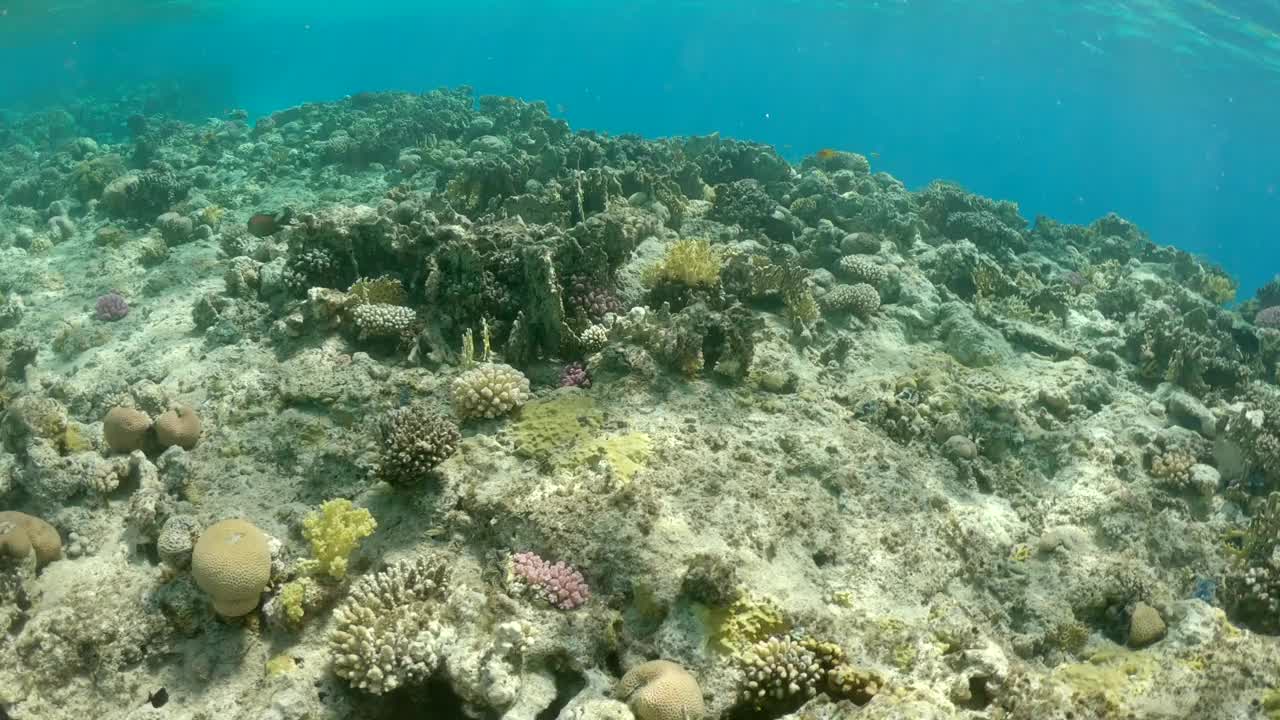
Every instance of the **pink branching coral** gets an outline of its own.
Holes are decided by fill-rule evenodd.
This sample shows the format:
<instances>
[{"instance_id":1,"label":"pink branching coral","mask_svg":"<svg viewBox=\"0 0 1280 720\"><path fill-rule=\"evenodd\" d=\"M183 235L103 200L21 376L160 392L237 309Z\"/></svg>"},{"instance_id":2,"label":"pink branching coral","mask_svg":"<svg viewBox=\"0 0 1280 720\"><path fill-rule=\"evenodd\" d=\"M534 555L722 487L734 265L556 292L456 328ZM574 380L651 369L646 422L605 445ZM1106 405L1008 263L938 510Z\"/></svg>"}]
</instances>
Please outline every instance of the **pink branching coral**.
<instances>
[{"instance_id":1,"label":"pink branching coral","mask_svg":"<svg viewBox=\"0 0 1280 720\"><path fill-rule=\"evenodd\" d=\"M99 321L112 322L125 318L129 312L129 306L122 296L115 292L110 292L98 298L95 305L95 316Z\"/></svg>"},{"instance_id":2,"label":"pink branching coral","mask_svg":"<svg viewBox=\"0 0 1280 720\"><path fill-rule=\"evenodd\" d=\"M582 574L577 570L561 561L552 564L531 552L521 552L513 555L513 569L516 577L545 601L557 608L564 610L576 609L586 603L589 598L590 590Z\"/></svg>"},{"instance_id":3,"label":"pink branching coral","mask_svg":"<svg viewBox=\"0 0 1280 720\"><path fill-rule=\"evenodd\" d=\"M586 389L591 387L591 379L585 367L581 363L575 362L562 368L559 379L559 387L577 387Z\"/></svg>"}]
</instances>

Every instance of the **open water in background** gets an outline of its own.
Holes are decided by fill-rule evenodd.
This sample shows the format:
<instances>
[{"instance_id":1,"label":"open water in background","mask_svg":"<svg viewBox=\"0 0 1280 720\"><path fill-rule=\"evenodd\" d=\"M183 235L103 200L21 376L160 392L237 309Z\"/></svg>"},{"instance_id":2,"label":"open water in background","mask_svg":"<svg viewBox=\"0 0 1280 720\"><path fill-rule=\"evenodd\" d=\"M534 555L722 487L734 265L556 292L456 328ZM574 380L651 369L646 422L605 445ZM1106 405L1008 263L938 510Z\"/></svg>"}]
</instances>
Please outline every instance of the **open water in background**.
<instances>
[{"instance_id":1,"label":"open water in background","mask_svg":"<svg viewBox=\"0 0 1280 720\"><path fill-rule=\"evenodd\" d=\"M194 2L115 0L0 0L0 120L6 110L118 93L118 87L146 80L175 87L162 110L195 120L239 106L255 114L365 90L422 90L467 84L484 93L544 100L575 127L657 136L710 132L773 143L792 159L828 146L871 154L873 168L889 171L915 188L935 178L954 179L980 194L1016 200L1029 220L1042 213L1068 222L1087 222L1112 209L1141 224L1157 242L1174 244L1220 262L1242 281L1242 298L1280 269L1280 0L852 0L620 1L549 0Z\"/></svg>"}]
</instances>

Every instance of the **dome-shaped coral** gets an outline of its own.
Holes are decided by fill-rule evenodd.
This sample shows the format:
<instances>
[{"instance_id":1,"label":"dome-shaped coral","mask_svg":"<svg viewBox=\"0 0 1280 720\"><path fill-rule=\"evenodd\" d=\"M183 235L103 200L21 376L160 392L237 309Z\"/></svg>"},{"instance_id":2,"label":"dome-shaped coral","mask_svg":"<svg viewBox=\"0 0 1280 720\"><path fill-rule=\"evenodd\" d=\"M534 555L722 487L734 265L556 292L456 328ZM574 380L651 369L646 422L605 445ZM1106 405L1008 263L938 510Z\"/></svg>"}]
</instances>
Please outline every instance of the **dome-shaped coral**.
<instances>
[{"instance_id":1,"label":"dome-shaped coral","mask_svg":"<svg viewBox=\"0 0 1280 720\"><path fill-rule=\"evenodd\" d=\"M145 413L136 409L117 405L108 412L103 422L103 437L110 449L117 452L130 452L141 448L145 439L146 433L152 424L151 418Z\"/></svg>"},{"instance_id":2,"label":"dome-shaped coral","mask_svg":"<svg viewBox=\"0 0 1280 720\"><path fill-rule=\"evenodd\" d=\"M615 696L627 702L638 720L701 720L705 713L701 690L695 678L679 665L668 660L653 660L634 667L622 678L614 692Z\"/></svg>"},{"instance_id":3,"label":"dome-shaped coral","mask_svg":"<svg viewBox=\"0 0 1280 720\"><path fill-rule=\"evenodd\" d=\"M266 535L254 525L242 519L227 519L214 524L203 532L194 547L191 560L191 572L198 586L212 597L215 612L227 617L237 617L245 615L254 609L270 578L271 558Z\"/></svg>"},{"instance_id":4,"label":"dome-shaped coral","mask_svg":"<svg viewBox=\"0 0 1280 720\"><path fill-rule=\"evenodd\" d=\"M202 427L199 417L191 407L184 405L176 405L158 417L155 423L156 438L160 445L165 448L176 445L188 450L194 448L200 438Z\"/></svg>"},{"instance_id":5,"label":"dome-shaped coral","mask_svg":"<svg viewBox=\"0 0 1280 720\"><path fill-rule=\"evenodd\" d=\"M838 285L832 288L820 299L821 306L830 311L841 312L849 312L862 318L867 318L876 312L880 306L880 297L875 287L865 283L858 283L853 285Z\"/></svg>"},{"instance_id":6,"label":"dome-shaped coral","mask_svg":"<svg viewBox=\"0 0 1280 720\"><path fill-rule=\"evenodd\" d=\"M24 513L13 511L0 512L0 554L21 559L34 551L38 567L61 558L61 539L56 529L46 521Z\"/></svg>"}]
</instances>

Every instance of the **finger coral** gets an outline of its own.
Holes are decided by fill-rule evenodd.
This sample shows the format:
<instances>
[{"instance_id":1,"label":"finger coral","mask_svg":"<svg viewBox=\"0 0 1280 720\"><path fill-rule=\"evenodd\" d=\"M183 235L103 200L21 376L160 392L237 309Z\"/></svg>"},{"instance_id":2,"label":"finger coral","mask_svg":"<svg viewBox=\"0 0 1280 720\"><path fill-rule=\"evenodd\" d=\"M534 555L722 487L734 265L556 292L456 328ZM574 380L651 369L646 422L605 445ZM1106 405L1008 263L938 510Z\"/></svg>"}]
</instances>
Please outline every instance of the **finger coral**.
<instances>
[{"instance_id":1,"label":"finger coral","mask_svg":"<svg viewBox=\"0 0 1280 720\"><path fill-rule=\"evenodd\" d=\"M425 556L398 562L380 573L362 578L353 587L348 597L334 612L335 628L329 639L334 672L356 688L379 695L406 684L424 681L439 666L442 647L451 634L438 620L437 613L448 578L448 566L438 558Z\"/></svg>"},{"instance_id":2,"label":"finger coral","mask_svg":"<svg viewBox=\"0 0 1280 720\"><path fill-rule=\"evenodd\" d=\"M506 414L525 403L530 395L529 381L521 372L505 364L483 364L464 373L453 381L451 391L453 407L459 418L465 420L473 418L494 418Z\"/></svg>"},{"instance_id":3,"label":"finger coral","mask_svg":"<svg viewBox=\"0 0 1280 720\"><path fill-rule=\"evenodd\" d=\"M406 484L423 481L437 466L456 452L461 436L457 427L453 422L422 407L406 406L390 410L380 423L381 439L379 475L392 484Z\"/></svg>"}]
</instances>

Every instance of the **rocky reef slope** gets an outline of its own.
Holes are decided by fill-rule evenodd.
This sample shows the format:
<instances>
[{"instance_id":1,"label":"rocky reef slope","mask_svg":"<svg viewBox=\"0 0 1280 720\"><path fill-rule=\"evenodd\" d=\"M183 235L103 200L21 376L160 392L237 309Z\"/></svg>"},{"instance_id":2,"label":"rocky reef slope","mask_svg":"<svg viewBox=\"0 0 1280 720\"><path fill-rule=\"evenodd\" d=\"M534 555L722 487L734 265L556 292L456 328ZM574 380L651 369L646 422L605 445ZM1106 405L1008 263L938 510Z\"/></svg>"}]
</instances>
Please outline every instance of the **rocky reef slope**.
<instances>
[{"instance_id":1,"label":"rocky reef slope","mask_svg":"<svg viewBox=\"0 0 1280 720\"><path fill-rule=\"evenodd\" d=\"M701 718L1232 718L1280 716L1280 394L1275 387L1280 291L1273 285L1233 310L1234 282L1211 263L1157 243L1119 216L1071 227L939 182L914 193L855 153L826 149L793 166L767 146L713 136L653 140L573 131L542 104L459 91L368 93L248 120L240 112L196 126L115 106L27 115L0 125L0 620L0 714L14 718L472 718L598 720Z\"/></svg>"}]
</instances>

